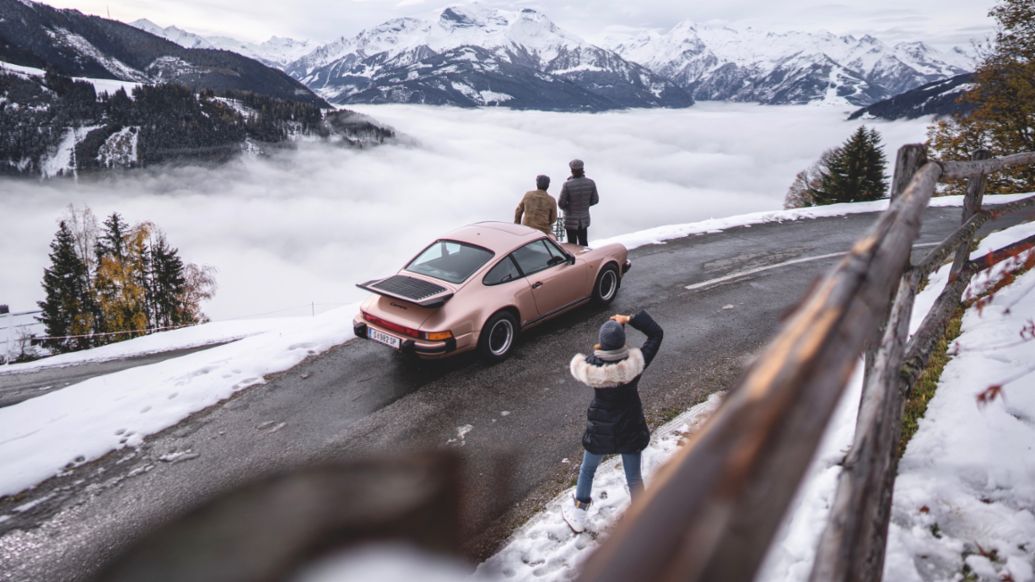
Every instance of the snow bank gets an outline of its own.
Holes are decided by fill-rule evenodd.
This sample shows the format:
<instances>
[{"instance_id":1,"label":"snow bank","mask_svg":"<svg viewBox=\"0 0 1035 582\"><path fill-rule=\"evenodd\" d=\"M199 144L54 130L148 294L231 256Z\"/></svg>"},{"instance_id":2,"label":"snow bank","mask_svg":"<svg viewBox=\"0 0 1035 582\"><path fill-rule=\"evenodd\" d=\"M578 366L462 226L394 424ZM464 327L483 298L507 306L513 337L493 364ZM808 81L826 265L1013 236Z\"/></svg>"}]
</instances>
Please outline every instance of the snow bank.
<instances>
[{"instance_id":1,"label":"snow bank","mask_svg":"<svg viewBox=\"0 0 1035 582\"><path fill-rule=\"evenodd\" d=\"M49 478L67 466L88 462L116 449L139 445L145 436L173 426L193 413L227 398L237 391L262 383L265 375L292 368L310 355L322 352L354 337L351 322L359 304L333 310L283 329L277 329L222 346L151 365L139 367L95 378L0 410L0 496L16 493Z\"/></svg>"},{"instance_id":2,"label":"snow bank","mask_svg":"<svg viewBox=\"0 0 1035 582\"><path fill-rule=\"evenodd\" d=\"M796 209L758 212L722 218L716 218L685 224L667 225L593 241L592 246L601 246L611 243L621 243L630 249L650 244L662 244L666 241L693 235L721 232L730 228L768 223L843 216L853 214L883 212L889 206L889 199L870 202L846 203ZM963 196L942 196L931 199L930 207L954 207L963 205ZM1029 197L1032 193L1027 194L991 195L985 197L985 204L1003 204Z\"/></svg>"},{"instance_id":3,"label":"snow bank","mask_svg":"<svg viewBox=\"0 0 1035 582\"><path fill-rule=\"evenodd\" d=\"M90 349L62 354L30 362L0 366L0 375L53 367L67 366L89 362L101 362L110 360L227 342L271 331L289 331L307 324L310 318L273 318L214 322L149 335Z\"/></svg>"},{"instance_id":4,"label":"snow bank","mask_svg":"<svg viewBox=\"0 0 1035 582\"><path fill-rule=\"evenodd\" d=\"M488 576L501 575L507 579L524 580L566 580L572 578L581 564L597 546L597 539L624 510L630 502L619 455L601 463L595 476L592 495L593 501L588 517L587 531L576 535L561 517L562 503L572 503L574 487L565 491L548 503L546 508L521 527L498 553L479 566L476 574ZM655 431L642 457L642 467L646 486L649 487L650 475L670 458L688 436L696 432L721 403L722 393L716 393ZM563 460L578 467L581 458Z\"/></svg>"},{"instance_id":5,"label":"snow bank","mask_svg":"<svg viewBox=\"0 0 1035 582\"><path fill-rule=\"evenodd\" d=\"M815 548L826 522L840 472L837 463L849 449L853 438L858 404L861 393L861 375L857 369L839 406L839 410L828 430L818 456L807 473L806 480L757 578L763 581L805 581L811 569ZM915 332L947 283L949 267L945 266L930 276L928 285L917 295L910 324L910 334ZM931 579L930 572L921 579L903 568L903 552L908 552L906 536L899 533L889 539L885 580ZM971 256L975 258L987 252L1035 234L1035 224L1023 224L990 235L981 241ZM991 360L967 362L959 365L973 367L972 372L984 376L987 381L970 386L968 405L976 409L974 395L992 381L990 371L1002 368L989 368ZM973 435L978 423L961 424L952 419L932 421L946 424L958 433L956 441L981 440ZM902 477L908 465L903 459L896 484L893 522L900 520L900 503L910 503L899 499L899 488L911 481ZM948 450L956 454L958 446L938 447L937 455L949 466L957 465L957 459L947 455ZM1011 321L1014 340L1024 319L1031 317L1017 309ZM935 462L935 452L929 450L916 454L927 462ZM1026 436L1028 457L1035 446L1035 432ZM1035 483L1035 460L1027 466L1029 482ZM1029 343L1027 362L1035 361L1035 343ZM930 422L940 413L929 407L924 423ZM925 550L912 544L916 551L907 555L922 554ZM980 274L971 285L980 285L984 278ZM1012 287L1023 289L1032 287L1021 283ZM983 354L998 359L1000 353ZM935 486L933 477L925 486ZM1029 557L1035 548L1034 544L1029 546ZM1031 410L1029 418L1035 418L1035 410ZM952 579L951 574L938 578ZM924 504L912 508L914 513ZM948 367L942 379L948 378ZM913 528L916 534L923 533Z\"/></svg>"},{"instance_id":6,"label":"snow bank","mask_svg":"<svg viewBox=\"0 0 1035 582\"><path fill-rule=\"evenodd\" d=\"M937 390L901 462L896 482L884 578L903 581L963 578L969 571L982 580L1035 580L1035 393L1032 389L1035 341L1022 341L1021 326L1035 319L1035 272L1030 272L996 294L993 302L980 313L972 308L964 315L961 334L955 343L958 353L945 367ZM990 236L982 248L997 247L1035 233L1035 225L1024 225ZM978 406L976 395L996 383L1004 383L1005 395L985 406Z\"/></svg>"}]
</instances>

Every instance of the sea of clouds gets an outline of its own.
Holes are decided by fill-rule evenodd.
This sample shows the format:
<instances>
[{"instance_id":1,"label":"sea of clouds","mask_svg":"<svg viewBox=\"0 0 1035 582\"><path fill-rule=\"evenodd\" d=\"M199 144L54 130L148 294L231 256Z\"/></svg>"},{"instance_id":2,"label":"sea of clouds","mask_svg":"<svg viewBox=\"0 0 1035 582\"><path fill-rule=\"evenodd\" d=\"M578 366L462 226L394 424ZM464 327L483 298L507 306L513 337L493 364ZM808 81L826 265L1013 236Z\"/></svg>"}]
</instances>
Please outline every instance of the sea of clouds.
<instances>
[{"instance_id":1,"label":"sea of clouds","mask_svg":"<svg viewBox=\"0 0 1035 582\"><path fill-rule=\"evenodd\" d=\"M50 242L68 205L89 206L99 218L118 210L130 223L151 220L162 228L187 261L216 267L219 287L216 297L205 306L206 313L217 320L269 314L307 314L357 300L365 294L353 284L395 271L428 241L452 228L482 220L512 221L515 204L541 172L554 179L549 191L557 197L568 172L568 159L584 159L588 176L597 180L601 202L593 210L589 240L656 226L779 208L796 173L812 163L825 149L841 144L860 123L843 121L845 111L824 107L702 103L685 110L636 110L597 114L579 114L391 105L355 108L391 125L407 137L396 144L356 152L312 142L270 158L242 158L216 168L191 167L151 168L114 177L47 181L0 179L0 257L0 300L16 312L35 309ZM899 145L924 140L927 121L867 122L883 134L890 168Z\"/></svg>"}]
</instances>

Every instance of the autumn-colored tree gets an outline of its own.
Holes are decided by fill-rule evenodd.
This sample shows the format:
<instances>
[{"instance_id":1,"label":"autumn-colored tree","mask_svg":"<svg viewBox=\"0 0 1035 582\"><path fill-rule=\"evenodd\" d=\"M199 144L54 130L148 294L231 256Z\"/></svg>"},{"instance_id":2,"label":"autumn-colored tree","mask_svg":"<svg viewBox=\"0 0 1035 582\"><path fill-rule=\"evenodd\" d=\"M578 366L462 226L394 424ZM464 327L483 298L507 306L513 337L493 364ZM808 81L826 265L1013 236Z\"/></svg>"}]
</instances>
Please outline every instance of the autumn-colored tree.
<instances>
[{"instance_id":1,"label":"autumn-colored tree","mask_svg":"<svg viewBox=\"0 0 1035 582\"><path fill-rule=\"evenodd\" d=\"M820 159L811 166L797 174L785 197L784 208L789 209L816 206L815 192L819 189L823 173L827 171L831 157L835 154L835 149L829 149L821 155Z\"/></svg>"},{"instance_id":2,"label":"autumn-colored tree","mask_svg":"<svg viewBox=\"0 0 1035 582\"><path fill-rule=\"evenodd\" d=\"M150 223L144 223L130 229L121 236L116 236L121 230L113 227L120 224L121 217L114 213L105 224L108 228L98 243L98 264L94 283L98 291L97 301L102 325L100 331L107 333L119 332L117 336L107 336L109 341L117 341L144 334L149 327L148 292L148 280L149 262L147 243L151 227Z\"/></svg>"},{"instance_id":3,"label":"autumn-colored tree","mask_svg":"<svg viewBox=\"0 0 1035 582\"><path fill-rule=\"evenodd\" d=\"M975 107L971 113L941 121L929 128L930 144L934 158L944 160L966 160L978 149L988 149L994 157L1035 150L1035 3L1030 0L1003 0L988 13L996 21L996 34L989 51L976 71L976 85L960 97ZM986 193L1007 193L1035 190L1035 167L1026 165L988 175ZM954 181L946 190L951 193L963 193L965 181Z\"/></svg>"}]
</instances>

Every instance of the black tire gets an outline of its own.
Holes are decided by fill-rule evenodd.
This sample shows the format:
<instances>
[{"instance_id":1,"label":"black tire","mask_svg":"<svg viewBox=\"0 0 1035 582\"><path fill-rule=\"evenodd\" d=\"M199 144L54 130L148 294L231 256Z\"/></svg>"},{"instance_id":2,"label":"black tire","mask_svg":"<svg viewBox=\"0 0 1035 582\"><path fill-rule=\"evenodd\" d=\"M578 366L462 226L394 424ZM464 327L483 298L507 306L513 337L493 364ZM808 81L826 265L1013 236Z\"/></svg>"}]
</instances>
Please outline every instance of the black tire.
<instances>
[{"instance_id":1,"label":"black tire","mask_svg":"<svg viewBox=\"0 0 1035 582\"><path fill-rule=\"evenodd\" d=\"M617 266L613 264L609 264L600 271L594 284L592 295L593 302L598 305L607 305L611 303L617 295L618 289L620 288L621 280Z\"/></svg>"},{"instance_id":2,"label":"black tire","mask_svg":"<svg viewBox=\"0 0 1035 582\"><path fill-rule=\"evenodd\" d=\"M499 362L504 360L511 352L518 335L518 324L517 319L510 311L502 311L495 314L486 322L479 337L478 350L482 357L491 362Z\"/></svg>"}]
</instances>

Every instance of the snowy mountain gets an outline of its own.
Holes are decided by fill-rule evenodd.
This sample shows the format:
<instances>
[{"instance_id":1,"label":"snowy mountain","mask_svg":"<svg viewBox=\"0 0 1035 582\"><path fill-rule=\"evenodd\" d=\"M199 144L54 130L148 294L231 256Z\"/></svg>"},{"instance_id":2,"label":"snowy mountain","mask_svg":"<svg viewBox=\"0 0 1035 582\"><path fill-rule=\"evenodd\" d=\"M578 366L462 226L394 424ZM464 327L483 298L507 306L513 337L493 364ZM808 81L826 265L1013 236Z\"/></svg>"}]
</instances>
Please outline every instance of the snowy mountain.
<instances>
[{"instance_id":1,"label":"snowy mountain","mask_svg":"<svg viewBox=\"0 0 1035 582\"><path fill-rule=\"evenodd\" d=\"M829 33L788 32L783 33L683 22L665 33L647 32L630 37L610 39L606 44L630 61L637 62L691 92L696 99L744 101L772 104L822 102L841 104L867 105L931 82L974 70L974 59L962 51L942 52L921 42L888 45L869 35L858 38L850 35L840 36Z\"/></svg>"},{"instance_id":2,"label":"snowy mountain","mask_svg":"<svg viewBox=\"0 0 1035 582\"><path fill-rule=\"evenodd\" d=\"M884 119L888 120L905 119L913 119L928 115L942 116L967 114L975 108L974 104L959 101L962 95L975 86L975 74L969 73L934 82L906 92L889 99L875 103L852 113L848 119Z\"/></svg>"},{"instance_id":3,"label":"snowy mountain","mask_svg":"<svg viewBox=\"0 0 1035 582\"><path fill-rule=\"evenodd\" d=\"M186 31L175 26L162 27L146 19L140 19L129 24L139 29L161 37L187 48L213 49L231 51L255 59L269 66L283 69L290 63L313 51L317 47L313 42L275 36L261 43L250 43L223 36L203 36Z\"/></svg>"},{"instance_id":4,"label":"snowy mountain","mask_svg":"<svg viewBox=\"0 0 1035 582\"><path fill-rule=\"evenodd\" d=\"M59 10L44 4L27 0L0 0L0 61L23 66L52 70L68 76L108 79L146 83L176 82L196 90L209 89L216 91L248 91L262 95L323 106L328 105L304 86L281 71L239 54L202 48L188 48L120 22L83 14L75 10Z\"/></svg>"},{"instance_id":5,"label":"snowy mountain","mask_svg":"<svg viewBox=\"0 0 1035 582\"><path fill-rule=\"evenodd\" d=\"M531 9L509 12L475 5L445 8L429 19L399 18L326 45L292 63L284 70L329 100L339 104L395 102L441 104L464 106L500 105L520 109L581 110L592 111L627 107L687 107L693 102L688 93L666 79L612 51L588 43L558 27L543 14Z\"/></svg>"}]
</instances>

